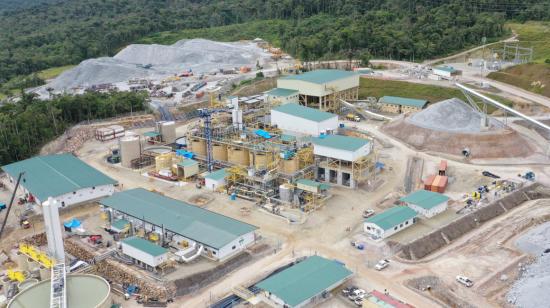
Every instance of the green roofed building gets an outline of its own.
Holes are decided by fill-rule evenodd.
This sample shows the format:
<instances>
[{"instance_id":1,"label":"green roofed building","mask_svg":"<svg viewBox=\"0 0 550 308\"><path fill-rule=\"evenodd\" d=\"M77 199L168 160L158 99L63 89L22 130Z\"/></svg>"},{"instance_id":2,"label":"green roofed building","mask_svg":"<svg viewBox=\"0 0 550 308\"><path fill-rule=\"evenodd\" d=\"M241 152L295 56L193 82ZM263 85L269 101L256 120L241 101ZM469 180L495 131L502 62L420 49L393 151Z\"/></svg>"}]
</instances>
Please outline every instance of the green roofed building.
<instances>
[{"instance_id":1,"label":"green roofed building","mask_svg":"<svg viewBox=\"0 0 550 308\"><path fill-rule=\"evenodd\" d=\"M256 287L262 290L266 298L272 306L291 307L303 307L307 305L314 305L323 301L327 294L342 284L354 274L344 266L345 265L335 260L326 259L319 256L312 256L256 284Z\"/></svg>"},{"instance_id":2,"label":"green roofed building","mask_svg":"<svg viewBox=\"0 0 550 308\"><path fill-rule=\"evenodd\" d=\"M281 104L294 103L298 103L299 92L297 90L291 89L277 88L273 88L265 93L268 102L276 102Z\"/></svg>"},{"instance_id":3,"label":"green roofed building","mask_svg":"<svg viewBox=\"0 0 550 308\"><path fill-rule=\"evenodd\" d=\"M20 185L24 188L26 192L34 196L37 204L41 204L51 197L58 201L61 206L67 206L91 201L114 194L114 186L117 182L99 171L90 166L71 154L54 154L56 155L38 156L4 166L2 168L7 174L11 183L15 184L17 180L19 173L24 172Z\"/></svg>"},{"instance_id":4,"label":"green roofed building","mask_svg":"<svg viewBox=\"0 0 550 308\"><path fill-rule=\"evenodd\" d=\"M373 143L368 139L338 135L327 135L311 139L314 147L313 153L319 162L319 168L317 168L317 179L323 181L351 188L356 188L366 177L368 171L367 168L359 168L358 162L363 162L369 159L373 151Z\"/></svg>"},{"instance_id":5,"label":"green roofed building","mask_svg":"<svg viewBox=\"0 0 550 308\"><path fill-rule=\"evenodd\" d=\"M427 218L430 218L438 214L443 212L447 209L449 197L439 193L425 190L418 190L406 196L401 198L400 201L418 213L422 215Z\"/></svg>"},{"instance_id":6,"label":"green roofed building","mask_svg":"<svg viewBox=\"0 0 550 308\"><path fill-rule=\"evenodd\" d=\"M243 250L255 241L255 233L256 227L229 217L194 206L185 202L166 197L141 188L139 188L117 193L100 201L105 210L111 212L112 219L125 219L135 226L141 226L144 222L146 231L159 231L165 229L165 240L169 241L173 247L197 247L203 249L202 253L214 259L223 259Z\"/></svg>"},{"instance_id":7,"label":"green roofed building","mask_svg":"<svg viewBox=\"0 0 550 308\"><path fill-rule=\"evenodd\" d=\"M224 169L226 168L215 171L214 171L208 174L204 177L205 181L205 187L209 189L214 191L221 187L225 185L225 179L228 175L226 169Z\"/></svg>"},{"instance_id":8,"label":"green roofed building","mask_svg":"<svg viewBox=\"0 0 550 308\"><path fill-rule=\"evenodd\" d=\"M392 113L397 113L397 114L410 112L414 112L422 110L428 104L428 100L407 98L394 96L384 96L379 99L379 103L381 104L381 110L385 112Z\"/></svg>"},{"instance_id":9,"label":"green roofed building","mask_svg":"<svg viewBox=\"0 0 550 308\"><path fill-rule=\"evenodd\" d=\"M386 210L369 218L364 221L364 231L375 239L386 238L414 224L417 213L409 207L403 206L398 206Z\"/></svg>"},{"instance_id":10,"label":"green roofed building","mask_svg":"<svg viewBox=\"0 0 550 308\"><path fill-rule=\"evenodd\" d=\"M276 126L281 129L284 133L299 136L317 136L328 131L335 131L338 127L338 115L307 107L297 104L290 103L288 104L281 105L271 110L271 124Z\"/></svg>"},{"instance_id":11,"label":"green roofed building","mask_svg":"<svg viewBox=\"0 0 550 308\"><path fill-rule=\"evenodd\" d=\"M168 257L168 250L162 247L142 238L136 237L132 237L124 239L121 242L122 253L136 260L140 263L145 264L154 268L158 266L167 261Z\"/></svg>"},{"instance_id":12,"label":"green roofed building","mask_svg":"<svg viewBox=\"0 0 550 308\"><path fill-rule=\"evenodd\" d=\"M295 90L299 92L299 102L305 106L318 108L322 110L334 110L338 102L335 101L335 97L347 100L356 100L358 96L360 74L354 72L334 69L321 69L294 75L289 75L278 79L276 87L291 90Z\"/></svg>"}]
</instances>

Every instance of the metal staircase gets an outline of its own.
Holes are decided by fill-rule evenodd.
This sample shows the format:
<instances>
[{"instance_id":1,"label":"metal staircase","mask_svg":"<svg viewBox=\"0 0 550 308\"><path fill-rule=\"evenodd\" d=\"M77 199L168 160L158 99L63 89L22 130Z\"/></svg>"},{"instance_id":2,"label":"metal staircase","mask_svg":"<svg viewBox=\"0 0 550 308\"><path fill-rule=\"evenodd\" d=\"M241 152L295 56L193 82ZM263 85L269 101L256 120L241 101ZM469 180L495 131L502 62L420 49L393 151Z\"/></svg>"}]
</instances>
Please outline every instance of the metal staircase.
<instances>
[{"instance_id":1,"label":"metal staircase","mask_svg":"<svg viewBox=\"0 0 550 308\"><path fill-rule=\"evenodd\" d=\"M67 308L66 291L66 269L64 263L58 263L52 267L51 289L50 300L50 308Z\"/></svg>"}]
</instances>

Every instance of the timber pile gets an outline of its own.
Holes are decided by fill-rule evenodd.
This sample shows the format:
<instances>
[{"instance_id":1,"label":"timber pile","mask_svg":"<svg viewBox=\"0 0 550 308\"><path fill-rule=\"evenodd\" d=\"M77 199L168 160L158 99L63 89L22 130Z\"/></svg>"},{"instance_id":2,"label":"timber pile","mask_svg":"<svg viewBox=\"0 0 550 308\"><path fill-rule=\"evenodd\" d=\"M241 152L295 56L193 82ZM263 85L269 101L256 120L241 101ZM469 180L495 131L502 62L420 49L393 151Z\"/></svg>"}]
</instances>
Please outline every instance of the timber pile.
<instances>
[{"instance_id":1,"label":"timber pile","mask_svg":"<svg viewBox=\"0 0 550 308\"><path fill-rule=\"evenodd\" d=\"M75 257L79 259L87 262L91 264L96 254L95 252L91 251L85 246L77 240L74 238L66 238L64 241L64 248L66 252Z\"/></svg>"},{"instance_id":2,"label":"timber pile","mask_svg":"<svg viewBox=\"0 0 550 308\"><path fill-rule=\"evenodd\" d=\"M73 153L77 151L83 144L85 142L93 138L95 130L90 127L75 127L69 131L67 140L63 147L62 152L68 152Z\"/></svg>"},{"instance_id":3,"label":"timber pile","mask_svg":"<svg viewBox=\"0 0 550 308\"><path fill-rule=\"evenodd\" d=\"M105 259L96 264L96 270L102 277L119 284L130 284L138 286L140 290L140 295L150 299L157 299L160 301L165 301L170 298L173 298L171 288L157 284L153 284L149 279L135 270L113 260Z\"/></svg>"},{"instance_id":4,"label":"timber pile","mask_svg":"<svg viewBox=\"0 0 550 308\"><path fill-rule=\"evenodd\" d=\"M27 244L32 245L36 247L39 247L47 244L47 240L45 232L41 233L39 233L23 239L23 242Z\"/></svg>"}]
</instances>

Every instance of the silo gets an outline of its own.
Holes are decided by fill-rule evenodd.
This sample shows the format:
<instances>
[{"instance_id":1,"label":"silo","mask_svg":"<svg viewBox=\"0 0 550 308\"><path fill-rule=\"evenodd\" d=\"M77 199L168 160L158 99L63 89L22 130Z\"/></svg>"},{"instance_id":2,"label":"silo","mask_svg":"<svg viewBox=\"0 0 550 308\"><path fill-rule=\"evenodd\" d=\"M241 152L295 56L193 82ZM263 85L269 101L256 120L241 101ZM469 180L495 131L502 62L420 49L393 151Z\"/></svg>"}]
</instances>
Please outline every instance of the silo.
<instances>
[{"instance_id":1,"label":"silo","mask_svg":"<svg viewBox=\"0 0 550 308\"><path fill-rule=\"evenodd\" d=\"M205 140L198 138L191 138L189 145L191 149L191 151L198 155L202 156L206 156L206 144Z\"/></svg>"},{"instance_id":2,"label":"silo","mask_svg":"<svg viewBox=\"0 0 550 308\"><path fill-rule=\"evenodd\" d=\"M141 147L140 140L139 136L127 136L119 139L119 146L121 158L121 163L123 167L131 168L131 161L140 157L141 155Z\"/></svg>"},{"instance_id":3,"label":"silo","mask_svg":"<svg viewBox=\"0 0 550 308\"><path fill-rule=\"evenodd\" d=\"M227 147L225 144L215 143L213 145L212 143L213 155L213 159L219 161L227 161L228 159Z\"/></svg>"},{"instance_id":4,"label":"silo","mask_svg":"<svg viewBox=\"0 0 550 308\"><path fill-rule=\"evenodd\" d=\"M299 163L298 159L294 158L293 158L286 160L282 160L283 164L283 173L287 174L291 174L296 172L299 168Z\"/></svg>"},{"instance_id":5,"label":"silo","mask_svg":"<svg viewBox=\"0 0 550 308\"><path fill-rule=\"evenodd\" d=\"M286 183L279 186L279 192L280 200L286 202L292 202L293 198L293 189L292 185Z\"/></svg>"},{"instance_id":6,"label":"silo","mask_svg":"<svg viewBox=\"0 0 550 308\"><path fill-rule=\"evenodd\" d=\"M242 166L249 166L249 153L248 149L236 146L232 146L228 147L228 161L231 163L236 164Z\"/></svg>"},{"instance_id":7,"label":"silo","mask_svg":"<svg viewBox=\"0 0 550 308\"><path fill-rule=\"evenodd\" d=\"M174 143L176 139L176 125L174 121L168 121L170 122L165 122L161 123L159 132L162 134L162 140L166 143Z\"/></svg>"},{"instance_id":8,"label":"silo","mask_svg":"<svg viewBox=\"0 0 550 308\"><path fill-rule=\"evenodd\" d=\"M267 157L266 153L259 152L255 153L250 153L250 161L253 162L255 168L258 169L263 169L267 168Z\"/></svg>"},{"instance_id":9,"label":"silo","mask_svg":"<svg viewBox=\"0 0 550 308\"><path fill-rule=\"evenodd\" d=\"M66 287L66 292L67 307L92 308L106 308L111 307L111 291L109 283L101 277L95 275L79 274L71 274L67 276L65 287ZM11 300L8 304L7 308L25 308L29 307L36 308L50 308L50 298L51 280L48 280L36 283L24 289Z\"/></svg>"}]
</instances>

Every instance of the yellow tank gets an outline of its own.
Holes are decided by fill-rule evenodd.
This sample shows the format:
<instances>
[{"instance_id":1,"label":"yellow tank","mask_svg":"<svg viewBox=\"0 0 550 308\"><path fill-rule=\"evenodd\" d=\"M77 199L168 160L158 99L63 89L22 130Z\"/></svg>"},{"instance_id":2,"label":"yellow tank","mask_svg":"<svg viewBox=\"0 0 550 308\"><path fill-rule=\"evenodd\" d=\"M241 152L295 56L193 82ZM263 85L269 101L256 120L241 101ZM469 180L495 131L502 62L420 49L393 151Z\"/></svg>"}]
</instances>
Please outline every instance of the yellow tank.
<instances>
[{"instance_id":1,"label":"yellow tank","mask_svg":"<svg viewBox=\"0 0 550 308\"><path fill-rule=\"evenodd\" d=\"M149 236L149 240L155 242L159 241L159 235L156 233L150 233Z\"/></svg>"},{"instance_id":2,"label":"yellow tank","mask_svg":"<svg viewBox=\"0 0 550 308\"><path fill-rule=\"evenodd\" d=\"M228 155L227 146L224 144L218 144L214 143L212 146L213 152L213 159L219 161L227 161L228 159Z\"/></svg>"},{"instance_id":3,"label":"yellow tank","mask_svg":"<svg viewBox=\"0 0 550 308\"><path fill-rule=\"evenodd\" d=\"M249 166L249 151L246 149L239 147L229 147L228 150L228 161L231 163L243 166Z\"/></svg>"},{"instance_id":4,"label":"yellow tank","mask_svg":"<svg viewBox=\"0 0 550 308\"><path fill-rule=\"evenodd\" d=\"M191 148L191 151L198 155L202 156L206 156L206 144L205 140L196 138L193 139L192 138L189 144Z\"/></svg>"},{"instance_id":5,"label":"yellow tank","mask_svg":"<svg viewBox=\"0 0 550 308\"><path fill-rule=\"evenodd\" d=\"M266 153L259 153L253 154L255 153L250 153L249 158L251 163L252 161L256 169L265 169L267 166L267 157Z\"/></svg>"},{"instance_id":6,"label":"yellow tank","mask_svg":"<svg viewBox=\"0 0 550 308\"><path fill-rule=\"evenodd\" d=\"M299 170L299 161L295 158L291 158L293 159L286 160L282 160L283 166L283 172L287 174L291 174Z\"/></svg>"}]
</instances>

